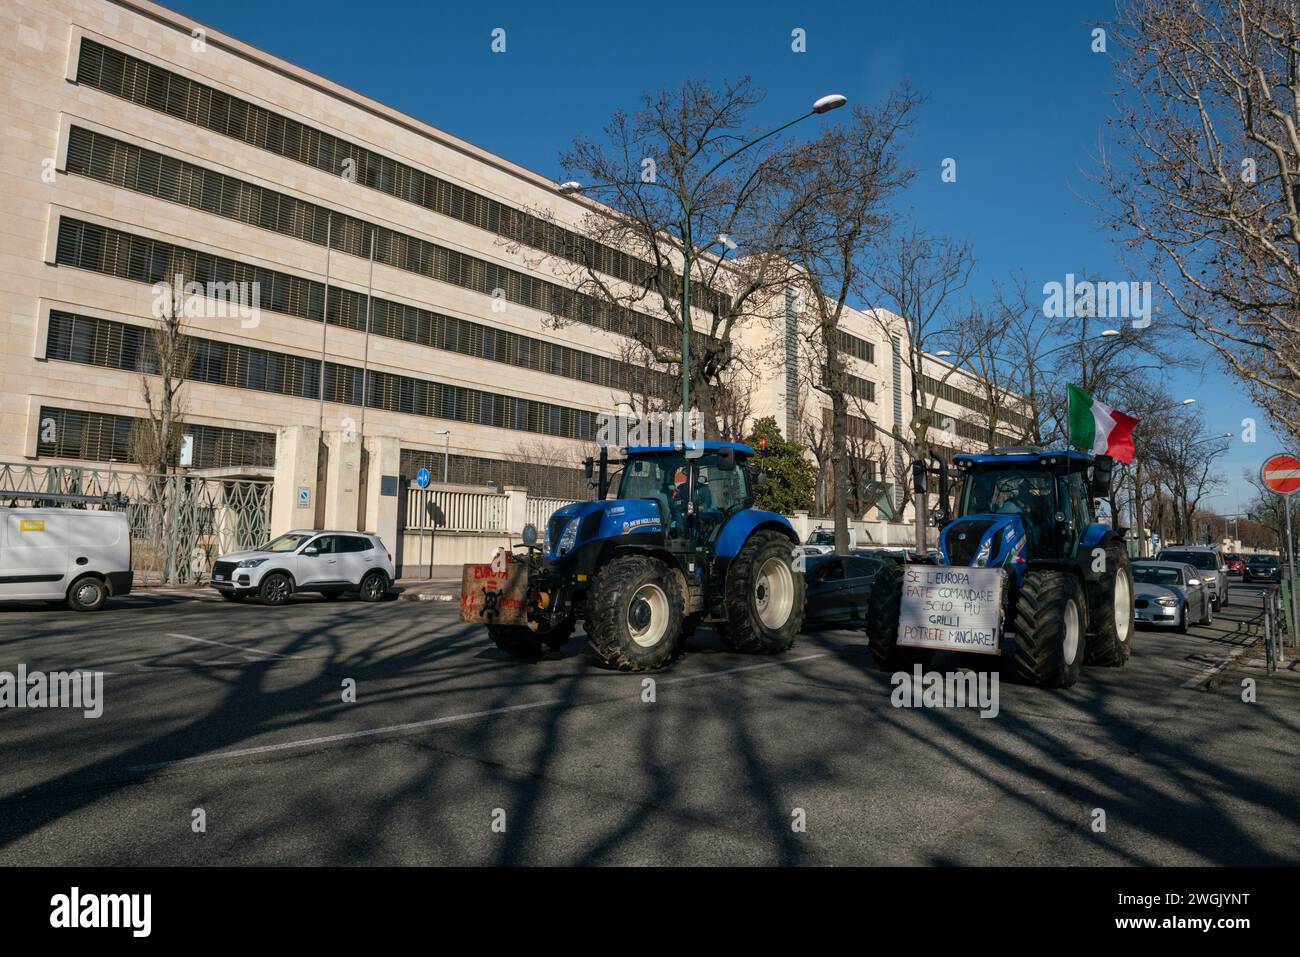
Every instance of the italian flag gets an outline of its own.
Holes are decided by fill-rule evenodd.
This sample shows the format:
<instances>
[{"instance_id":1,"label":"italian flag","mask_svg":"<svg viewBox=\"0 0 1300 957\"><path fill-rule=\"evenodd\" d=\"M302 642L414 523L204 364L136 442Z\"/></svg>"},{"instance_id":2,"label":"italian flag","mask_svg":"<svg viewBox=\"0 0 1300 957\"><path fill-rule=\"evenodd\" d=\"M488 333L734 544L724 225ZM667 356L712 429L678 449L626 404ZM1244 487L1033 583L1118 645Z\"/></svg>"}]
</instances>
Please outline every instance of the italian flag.
<instances>
[{"instance_id":1,"label":"italian flag","mask_svg":"<svg viewBox=\"0 0 1300 957\"><path fill-rule=\"evenodd\" d=\"M1077 449L1108 455L1126 464L1131 463L1135 450L1132 433L1139 420L1110 408L1071 383L1068 388L1069 444Z\"/></svg>"}]
</instances>

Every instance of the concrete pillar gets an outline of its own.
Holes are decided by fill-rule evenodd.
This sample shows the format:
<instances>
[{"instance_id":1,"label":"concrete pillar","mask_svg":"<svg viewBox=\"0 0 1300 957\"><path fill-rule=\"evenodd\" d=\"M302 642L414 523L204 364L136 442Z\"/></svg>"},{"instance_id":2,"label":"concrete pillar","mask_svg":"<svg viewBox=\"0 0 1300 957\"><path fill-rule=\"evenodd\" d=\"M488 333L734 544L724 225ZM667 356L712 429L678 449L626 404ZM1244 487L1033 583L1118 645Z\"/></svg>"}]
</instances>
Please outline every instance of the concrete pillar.
<instances>
[{"instance_id":1,"label":"concrete pillar","mask_svg":"<svg viewBox=\"0 0 1300 957\"><path fill-rule=\"evenodd\" d=\"M506 509L506 531L512 535L519 535L527 521L527 491L526 487L504 486L503 493L507 496Z\"/></svg>"},{"instance_id":2,"label":"concrete pillar","mask_svg":"<svg viewBox=\"0 0 1300 957\"><path fill-rule=\"evenodd\" d=\"M271 516L271 536L275 537L295 528L310 528L314 525L316 501L318 489L317 475L319 448L319 429L308 426L289 426L277 430L275 478Z\"/></svg>"},{"instance_id":3,"label":"concrete pillar","mask_svg":"<svg viewBox=\"0 0 1300 957\"><path fill-rule=\"evenodd\" d=\"M399 438L386 436L365 437L365 447L368 458L366 486L364 490L365 520L363 530L378 534L396 563L401 560L398 523L401 489L400 470L401 443Z\"/></svg>"},{"instance_id":4,"label":"concrete pillar","mask_svg":"<svg viewBox=\"0 0 1300 957\"><path fill-rule=\"evenodd\" d=\"M357 530L358 514L361 491L361 469L362 447L351 431L331 431L324 434L324 440L328 450L325 472L323 523L323 528L341 530Z\"/></svg>"}]
</instances>

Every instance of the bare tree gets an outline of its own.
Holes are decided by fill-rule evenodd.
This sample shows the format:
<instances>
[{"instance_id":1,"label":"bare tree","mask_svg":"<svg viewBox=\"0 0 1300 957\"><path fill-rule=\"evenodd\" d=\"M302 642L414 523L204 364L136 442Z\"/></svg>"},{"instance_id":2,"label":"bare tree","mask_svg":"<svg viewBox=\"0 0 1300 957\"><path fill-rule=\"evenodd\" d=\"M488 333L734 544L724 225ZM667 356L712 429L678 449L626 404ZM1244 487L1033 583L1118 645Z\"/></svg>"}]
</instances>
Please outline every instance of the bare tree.
<instances>
[{"instance_id":1,"label":"bare tree","mask_svg":"<svg viewBox=\"0 0 1300 957\"><path fill-rule=\"evenodd\" d=\"M166 302L159 296L147 354L143 359L141 390L147 416L136 420L132 432L132 453L135 461L146 475L167 475L178 465L182 441L185 404L181 393L194 361L194 347L183 326L182 289L173 286L167 296Z\"/></svg>"},{"instance_id":2,"label":"bare tree","mask_svg":"<svg viewBox=\"0 0 1300 957\"><path fill-rule=\"evenodd\" d=\"M841 345L843 334L841 323L850 297L861 293L870 250L886 230L886 201L913 177L914 171L901 165L898 156L900 142L912 120L919 99L905 86L890 94L877 108L855 107L848 121L828 126L813 144L788 154L781 173L792 206L801 210L788 229L787 256L796 268L805 309L799 327L807 362L801 364L810 388L830 399L831 415L828 463L834 484L833 515L837 552L848 551L847 507L851 499L855 501L850 453L849 404L866 384L852 375ZM857 442L869 440L870 435L857 435Z\"/></svg>"},{"instance_id":3,"label":"bare tree","mask_svg":"<svg viewBox=\"0 0 1300 957\"><path fill-rule=\"evenodd\" d=\"M1146 438L1159 476L1171 499L1176 535L1187 545L1195 539L1193 521L1202 497L1222 486L1222 481L1213 471L1214 462L1227 451L1227 444L1222 437L1206 434L1199 417L1180 408L1162 415L1158 429L1150 432Z\"/></svg>"},{"instance_id":4,"label":"bare tree","mask_svg":"<svg viewBox=\"0 0 1300 957\"><path fill-rule=\"evenodd\" d=\"M580 137L560 160L564 170L595 197L581 227L585 241L565 244L548 262L589 303L596 303L616 319L606 326L636 340L658 368L680 372L686 323L692 330L689 363L693 404L699 410L706 438L717 438L724 424L719 408L725 373L738 358L732 332L751 317L765 317L789 284L791 265L781 253L781 237L800 210L788 203L773 175L782 140L754 141L752 115L764 95L747 78L715 87L694 79L675 89L645 95L638 112L617 112L603 130L602 142ZM574 320L557 312L552 318L557 325ZM683 311L684 283L690 299L689 315ZM553 222L554 214L542 211L535 214Z\"/></svg>"},{"instance_id":5,"label":"bare tree","mask_svg":"<svg viewBox=\"0 0 1300 957\"><path fill-rule=\"evenodd\" d=\"M913 461L928 462L931 454L930 430L939 420L937 406L939 389L970 359L978 344L961 332L965 315L957 313L956 299L967 284L975 260L968 245L927 235L913 226L884 245L872 267L868 286L882 307L871 311L887 342L896 349L905 366L908 383L894 382L894 389L908 388L913 412L911 420L892 437L906 449ZM931 368L926 359L941 344L956 353L935 384L927 386ZM926 548L927 496L922 493L914 502L917 548Z\"/></svg>"},{"instance_id":6,"label":"bare tree","mask_svg":"<svg viewBox=\"0 0 1300 957\"><path fill-rule=\"evenodd\" d=\"M1117 94L1115 155L1104 156L1101 175L1128 246L1136 249L1146 260L1188 332L1212 348L1275 422L1294 437L1300 437L1300 5L1282 0L1241 0L1207 3L1184 0L1124 0L1112 35L1126 50L1116 63L1123 87Z\"/></svg>"}]
</instances>

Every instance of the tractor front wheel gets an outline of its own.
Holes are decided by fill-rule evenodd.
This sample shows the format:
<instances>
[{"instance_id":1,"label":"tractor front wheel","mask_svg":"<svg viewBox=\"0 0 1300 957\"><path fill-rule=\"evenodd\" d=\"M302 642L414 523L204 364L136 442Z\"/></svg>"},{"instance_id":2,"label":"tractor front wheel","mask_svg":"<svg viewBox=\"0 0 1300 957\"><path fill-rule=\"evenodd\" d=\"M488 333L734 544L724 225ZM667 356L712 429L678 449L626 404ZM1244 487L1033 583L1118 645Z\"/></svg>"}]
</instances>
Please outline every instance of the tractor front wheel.
<instances>
[{"instance_id":1,"label":"tractor front wheel","mask_svg":"<svg viewBox=\"0 0 1300 957\"><path fill-rule=\"evenodd\" d=\"M1083 593L1076 576L1062 571L1041 569L1028 571L1015 608L1016 651L1015 664L1020 677L1038 686L1067 688L1074 684L1079 675L1085 653L1085 610Z\"/></svg>"},{"instance_id":2,"label":"tractor front wheel","mask_svg":"<svg viewBox=\"0 0 1300 957\"><path fill-rule=\"evenodd\" d=\"M1106 550L1106 567L1094 611L1095 630L1087 641L1087 664L1121 668L1129 659L1135 619L1133 583L1128 555L1120 547Z\"/></svg>"},{"instance_id":3,"label":"tractor front wheel","mask_svg":"<svg viewBox=\"0 0 1300 957\"><path fill-rule=\"evenodd\" d=\"M489 635L497 647L513 657L530 660L540 659L549 651L558 650L567 642L573 631L573 619L546 631L540 629L535 631L525 626L487 625Z\"/></svg>"},{"instance_id":4,"label":"tractor front wheel","mask_svg":"<svg viewBox=\"0 0 1300 957\"><path fill-rule=\"evenodd\" d=\"M737 651L753 654L771 654L789 650L802 626L804 610L804 578L792 568L791 543L785 536L775 532L760 531L753 535L734 560L728 573L725 589L726 628L724 641Z\"/></svg>"},{"instance_id":5,"label":"tractor front wheel","mask_svg":"<svg viewBox=\"0 0 1300 957\"><path fill-rule=\"evenodd\" d=\"M614 559L600 571L588 595L588 613L585 627L589 638L589 646L604 665L622 671L637 672L657 669L669 663L680 650L683 619L683 601L676 574L664 563L648 556L628 555Z\"/></svg>"},{"instance_id":6,"label":"tractor front wheel","mask_svg":"<svg viewBox=\"0 0 1300 957\"><path fill-rule=\"evenodd\" d=\"M927 666L933 654L931 650L901 645L897 643L903 584L901 567L888 560L873 578L867 600L866 633L869 648L878 668L890 672L910 669L916 664Z\"/></svg>"}]
</instances>

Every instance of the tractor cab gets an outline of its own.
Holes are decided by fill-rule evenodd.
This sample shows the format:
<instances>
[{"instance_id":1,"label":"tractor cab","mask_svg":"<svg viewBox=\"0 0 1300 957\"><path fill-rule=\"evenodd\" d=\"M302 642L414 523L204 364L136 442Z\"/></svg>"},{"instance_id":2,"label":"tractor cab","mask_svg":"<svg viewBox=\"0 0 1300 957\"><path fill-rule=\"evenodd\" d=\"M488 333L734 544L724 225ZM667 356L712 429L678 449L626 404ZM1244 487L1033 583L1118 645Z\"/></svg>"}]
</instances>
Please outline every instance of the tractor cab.
<instances>
[{"instance_id":1,"label":"tractor cab","mask_svg":"<svg viewBox=\"0 0 1300 957\"><path fill-rule=\"evenodd\" d=\"M1110 496L1109 460L1095 464L1093 455L1072 450L1054 451L1017 447L976 454L958 454L953 461L960 474L954 521L942 530L939 542L945 564L984 566L1023 566L1032 561L1073 561L1081 544L1099 533L1092 505L1093 495ZM1096 483L1090 483L1089 474L1095 472Z\"/></svg>"}]
</instances>

